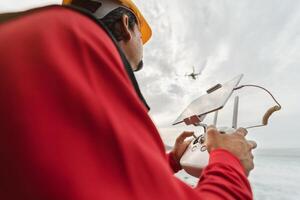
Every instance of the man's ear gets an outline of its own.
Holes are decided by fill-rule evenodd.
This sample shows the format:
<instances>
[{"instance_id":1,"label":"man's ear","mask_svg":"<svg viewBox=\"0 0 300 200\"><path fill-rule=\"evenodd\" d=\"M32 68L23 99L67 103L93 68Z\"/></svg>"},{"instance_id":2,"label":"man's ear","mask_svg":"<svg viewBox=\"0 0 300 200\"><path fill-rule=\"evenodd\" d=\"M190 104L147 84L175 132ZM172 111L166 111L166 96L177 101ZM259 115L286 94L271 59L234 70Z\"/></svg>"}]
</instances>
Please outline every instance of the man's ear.
<instances>
[{"instance_id":1,"label":"man's ear","mask_svg":"<svg viewBox=\"0 0 300 200\"><path fill-rule=\"evenodd\" d=\"M131 40L132 36L132 34L130 30L129 23L129 17L127 15L123 15L121 20L121 24L120 26L122 37L125 40L123 41L127 41Z\"/></svg>"}]
</instances>

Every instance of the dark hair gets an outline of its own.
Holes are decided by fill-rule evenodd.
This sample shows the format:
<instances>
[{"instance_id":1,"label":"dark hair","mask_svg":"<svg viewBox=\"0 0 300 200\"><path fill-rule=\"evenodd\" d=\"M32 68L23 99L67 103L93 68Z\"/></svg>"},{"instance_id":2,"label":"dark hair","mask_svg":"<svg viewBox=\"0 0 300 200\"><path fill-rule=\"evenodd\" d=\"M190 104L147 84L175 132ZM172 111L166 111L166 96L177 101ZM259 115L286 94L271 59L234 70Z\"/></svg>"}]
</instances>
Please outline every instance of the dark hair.
<instances>
[{"instance_id":1,"label":"dark hair","mask_svg":"<svg viewBox=\"0 0 300 200\"><path fill-rule=\"evenodd\" d=\"M123 40L122 32L121 31L118 23L121 22L123 15L127 15L129 19L129 27L132 31L133 29L135 24L139 24L138 23L136 16L130 10L123 7L120 7L116 9L107 14L104 18L98 20L102 21L102 22L108 29L110 31L117 41L119 41ZM94 13L101 7L102 3L100 2L95 1L91 0L72 0L72 5L86 10L92 12L90 13Z\"/></svg>"},{"instance_id":2,"label":"dark hair","mask_svg":"<svg viewBox=\"0 0 300 200\"><path fill-rule=\"evenodd\" d=\"M123 38L120 28L118 27L118 23L121 22L122 16L127 14L129 23L129 28L133 30L134 26L139 23L138 22L136 16L129 10L125 8L121 7L120 7L116 9L107 14L104 18L100 19L110 31L117 41L121 41Z\"/></svg>"}]
</instances>

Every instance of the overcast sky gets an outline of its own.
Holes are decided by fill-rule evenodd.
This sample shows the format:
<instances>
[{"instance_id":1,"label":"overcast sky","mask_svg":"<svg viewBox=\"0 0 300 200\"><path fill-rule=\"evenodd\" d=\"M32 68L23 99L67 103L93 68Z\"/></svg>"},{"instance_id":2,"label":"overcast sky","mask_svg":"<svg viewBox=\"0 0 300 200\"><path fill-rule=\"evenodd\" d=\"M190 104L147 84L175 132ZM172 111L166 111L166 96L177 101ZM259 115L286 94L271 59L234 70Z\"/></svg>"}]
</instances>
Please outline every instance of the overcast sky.
<instances>
[{"instance_id":1,"label":"overcast sky","mask_svg":"<svg viewBox=\"0 0 300 200\"><path fill-rule=\"evenodd\" d=\"M299 91L300 83L300 1L296 0L186 0L135 0L153 29L153 38L145 45L144 54L144 69L136 74L142 91L151 107L150 115L157 125L165 141L170 144L181 130L193 128L180 126L172 127L171 124L189 103L204 93L207 89L216 84L225 82L237 75L243 73L242 84L257 84L265 87L271 91L284 108L280 111L271 116L268 127L250 130L249 138L256 140L261 148L300 147L300 121ZM250 88L234 94L240 96L240 111L239 126L245 126L259 123L265 110L274 105L271 98L262 91ZM0 10L18 10L58 1L26 0L21 1L13 0L6 1L0 0ZM219 124L230 126L232 105L230 100L225 110L220 113ZM201 74L196 81L184 75L192 72L193 65ZM209 117L206 123L212 123Z\"/></svg>"},{"instance_id":2,"label":"overcast sky","mask_svg":"<svg viewBox=\"0 0 300 200\"><path fill-rule=\"evenodd\" d=\"M153 38L145 48L145 69L137 74L141 87L152 109L151 115L159 127L163 127L162 132L165 138L172 133L179 132L167 130L170 125L187 105L193 100L205 92L205 90L217 83L222 83L243 72L244 76L241 83L246 84L257 84L268 88L283 106L283 110L271 116L268 127L250 130L249 136L257 141L261 147L267 148L286 147L300 147L299 121L300 117L299 95L300 77L300 1L296 0L221 0L187 0L183 1L177 0L136 0L137 5L143 10L153 29ZM240 125L247 125L259 123L265 110L274 105L270 97L259 90L250 88L240 92ZM220 125L230 125L231 113L232 106L228 103L227 114L219 117ZM192 71L192 66L203 73L195 81L183 75Z\"/></svg>"}]
</instances>

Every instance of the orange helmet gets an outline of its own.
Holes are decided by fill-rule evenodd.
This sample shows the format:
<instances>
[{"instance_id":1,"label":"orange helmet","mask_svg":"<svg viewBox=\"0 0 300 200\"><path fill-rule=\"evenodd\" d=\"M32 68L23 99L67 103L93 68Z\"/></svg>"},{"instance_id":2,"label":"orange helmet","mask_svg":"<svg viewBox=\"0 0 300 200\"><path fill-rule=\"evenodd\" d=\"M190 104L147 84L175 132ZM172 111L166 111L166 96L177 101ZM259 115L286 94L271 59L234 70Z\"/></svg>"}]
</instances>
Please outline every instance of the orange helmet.
<instances>
[{"instance_id":1,"label":"orange helmet","mask_svg":"<svg viewBox=\"0 0 300 200\"><path fill-rule=\"evenodd\" d=\"M149 25L143 16L140 11L132 1L133 0L94 0L103 4L102 5L95 13L94 13L97 18L101 18L103 17L111 11L119 7L125 7L129 9L134 13L138 20L140 27L141 34L143 43L144 44L150 39L152 35L152 31ZM69 4L73 1L71 0L63 0L63 4Z\"/></svg>"}]
</instances>

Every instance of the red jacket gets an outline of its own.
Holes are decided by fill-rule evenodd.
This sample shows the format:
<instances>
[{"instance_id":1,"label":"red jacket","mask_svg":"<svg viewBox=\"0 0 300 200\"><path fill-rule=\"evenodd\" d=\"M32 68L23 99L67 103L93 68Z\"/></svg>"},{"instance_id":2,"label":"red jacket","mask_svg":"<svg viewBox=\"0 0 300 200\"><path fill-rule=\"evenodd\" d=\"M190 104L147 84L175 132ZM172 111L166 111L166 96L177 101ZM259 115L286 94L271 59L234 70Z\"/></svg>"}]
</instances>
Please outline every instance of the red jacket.
<instances>
[{"instance_id":1,"label":"red jacket","mask_svg":"<svg viewBox=\"0 0 300 200\"><path fill-rule=\"evenodd\" d=\"M74 10L57 6L53 6L35 10L0 24L0 199L7 200L19 199L64 200L134 200L175 199L182 200L205 199L252 199L251 189L240 162L231 154L224 150L217 150L211 153L210 164L204 171L197 187L193 189L175 177L169 163L175 163L170 159L168 163L163 144L156 128L147 114L147 110L134 89L132 81L124 60L110 37L92 17Z\"/></svg>"}]
</instances>

